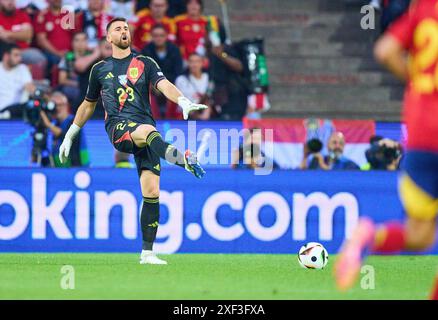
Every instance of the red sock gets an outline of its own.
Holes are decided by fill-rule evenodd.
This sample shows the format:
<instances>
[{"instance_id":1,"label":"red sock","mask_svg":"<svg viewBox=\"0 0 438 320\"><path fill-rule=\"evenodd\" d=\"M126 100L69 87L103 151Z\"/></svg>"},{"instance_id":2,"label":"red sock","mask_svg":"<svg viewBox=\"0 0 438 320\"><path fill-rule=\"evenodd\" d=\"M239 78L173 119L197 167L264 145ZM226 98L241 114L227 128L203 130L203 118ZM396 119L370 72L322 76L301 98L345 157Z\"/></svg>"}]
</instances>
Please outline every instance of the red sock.
<instances>
[{"instance_id":1,"label":"red sock","mask_svg":"<svg viewBox=\"0 0 438 320\"><path fill-rule=\"evenodd\" d=\"M434 287L431 294L430 299L431 300L438 300L438 274L435 281Z\"/></svg>"},{"instance_id":2,"label":"red sock","mask_svg":"<svg viewBox=\"0 0 438 320\"><path fill-rule=\"evenodd\" d=\"M402 251L405 247L405 233L403 224L396 222L388 223L382 226L377 230L372 251L376 253L396 253Z\"/></svg>"}]
</instances>

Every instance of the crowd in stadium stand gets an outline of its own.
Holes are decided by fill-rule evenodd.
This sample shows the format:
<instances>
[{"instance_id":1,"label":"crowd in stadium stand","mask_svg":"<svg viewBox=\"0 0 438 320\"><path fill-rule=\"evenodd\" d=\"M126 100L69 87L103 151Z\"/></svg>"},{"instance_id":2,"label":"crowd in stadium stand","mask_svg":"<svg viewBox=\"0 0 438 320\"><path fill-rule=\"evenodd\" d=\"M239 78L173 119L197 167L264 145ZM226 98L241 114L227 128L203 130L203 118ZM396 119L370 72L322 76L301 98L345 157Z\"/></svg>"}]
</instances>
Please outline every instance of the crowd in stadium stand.
<instances>
[{"instance_id":1,"label":"crowd in stadium stand","mask_svg":"<svg viewBox=\"0 0 438 320\"><path fill-rule=\"evenodd\" d=\"M207 103L210 107L207 111L194 114L192 118L202 120L215 119L240 120L246 113L248 98L248 90L242 78L243 66L241 57L231 45L225 44L226 37L224 28L217 17L203 15L203 0L91 0L87 1L57 0L0 0L0 74L4 82L9 84L0 88L0 119L8 119L20 116L20 110L32 96L37 88L48 87L52 90L59 90L67 96L73 114L84 98L88 83L89 72L94 63L111 55L111 45L105 41L106 25L115 16L124 16L130 23L133 50L154 57L168 79L180 85L180 89L195 102ZM182 119L181 112L176 105L168 101L158 92L154 92L151 100L153 114L156 119ZM94 118L99 119L103 118L103 108L98 105ZM24 70L26 65L31 73Z\"/></svg>"}]
</instances>

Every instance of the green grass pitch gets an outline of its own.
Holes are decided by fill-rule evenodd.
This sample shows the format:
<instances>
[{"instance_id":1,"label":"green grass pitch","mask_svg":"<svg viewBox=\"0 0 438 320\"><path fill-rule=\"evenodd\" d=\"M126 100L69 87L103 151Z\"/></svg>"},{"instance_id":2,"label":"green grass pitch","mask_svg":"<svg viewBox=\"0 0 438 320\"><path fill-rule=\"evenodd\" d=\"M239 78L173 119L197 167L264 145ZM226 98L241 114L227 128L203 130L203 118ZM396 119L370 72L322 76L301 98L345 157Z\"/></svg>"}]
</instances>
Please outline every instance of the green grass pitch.
<instances>
[{"instance_id":1,"label":"green grass pitch","mask_svg":"<svg viewBox=\"0 0 438 320\"><path fill-rule=\"evenodd\" d=\"M138 265L138 254L0 254L0 299L252 299L427 299L438 265L438 256L374 256L367 259L366 264L373 266L375 273L375 289L363 290L359 284L347 293L336 292L332 276L334 255L330 255L328 267L323 270L309 270L301 268L298 264L296 255L178 254L163 256L170 263L166 266ZM62 290L61 285L61 269L62 265L70 265L74 267L75 286L74 290Z\"/></svg>"}]
</instances>

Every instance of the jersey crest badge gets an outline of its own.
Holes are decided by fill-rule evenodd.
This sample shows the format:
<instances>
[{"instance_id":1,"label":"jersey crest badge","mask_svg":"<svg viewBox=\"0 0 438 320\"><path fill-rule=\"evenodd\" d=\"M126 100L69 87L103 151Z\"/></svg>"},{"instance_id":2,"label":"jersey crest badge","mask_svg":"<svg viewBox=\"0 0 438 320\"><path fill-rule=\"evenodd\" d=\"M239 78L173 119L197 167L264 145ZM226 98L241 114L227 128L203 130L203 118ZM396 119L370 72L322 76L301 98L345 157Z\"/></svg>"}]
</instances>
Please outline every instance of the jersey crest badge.
<instances>
[{"instance_id":1,"label":"jersey crest badge","mask_svg":"<svg viewBox=\"0 0 438 320\"><path fill-rule=\"evenodd\" d=\"M144 63L140 60L134 57L131 61L131 62L128 68L127 75L129 81L130 81L134 86L137 82L141 77L144 71Z\"/></svg>"},{"instance_id":2,"label":"jersey crest badge","mask_svg":"<svg viewBox=\"0 0 438 320\"><path fill-rule=\"evenodd\" d=\"M129 70L129 78L131 79L135 79L135 81L138 77L139 73L139 71L137 67L131 67Z\"/></svg>"}]
</instances>

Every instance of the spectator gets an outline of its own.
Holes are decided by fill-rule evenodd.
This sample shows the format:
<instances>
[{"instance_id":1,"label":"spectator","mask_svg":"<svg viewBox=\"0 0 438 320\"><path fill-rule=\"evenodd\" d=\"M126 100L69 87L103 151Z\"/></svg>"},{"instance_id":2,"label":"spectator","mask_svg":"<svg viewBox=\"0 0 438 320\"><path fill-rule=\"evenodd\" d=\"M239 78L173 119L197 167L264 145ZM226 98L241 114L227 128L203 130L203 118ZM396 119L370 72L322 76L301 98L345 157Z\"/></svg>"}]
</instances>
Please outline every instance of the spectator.
<instances>
[{"instance_id":1,"label":"spectator","mask_svg":"<svg viewBox=\"0 0 438 320\"><path fill-rule=\"evenodd\" d=\"M340 132L334 132L330 137L328 143L328 155L324 157L320 152L313 153L309 160L310 151L308 148L307 143L304 148L304 153L303 160L301 165L301 169L307 169L338 170L355 170L360 169L358 165L343 155L345 144L345 140L344 135Z\"/></svg>"},{"instance_id":2,"label":"spectator","mask_svg":"<svg viewBox=\"0 0 438 320\"><path fill-rule=\"evenodd\" d=\"M63 58L59 64L59 82L58 80L59 89L62 93L66 95L72 105L74 111L78 107L81 100L77 99L80 97L79 78L75 68L75 61L91 53L88 49L87 34L84 32L77 32L73 37L73 41L72 46L73 50L68 52Z\"/></svg>"},{"instance_id":3,"label":"spectator","mask_svg":"<svg viewBox=\"0 0 438 320\"><path fill-rule=\"evenodd\" d=\"M67 96L58 91L51 94L51 100L55 105L54 122L51 121L44 111L40 112L44 126L49 129L53 135L53 142L52 155L56 167L81 167L89 165L89 158L88 151L86 147L85 135L81 131L75 139L71 148L68 162L62 165L59 160L59 148L69 127L73 123L74 117L69 111L69 106Z\"/></svg>"},{"instance_id":4,"label":"spectator","mask_svg":"<svg viewBox=\"0 0 438 320\"><path fill-rule=\"evenodd\" d=\"M265 168L267 164L272 164L272 169L278 168L278 165L271 159L266 156L262 150L262 146L263 140L262 132L260 128L251 128L245 131L243 139L243 143L239 147L239 148L233 151L231 168L236 169L246 169Z\"/></svg>"},{"instance_id":5,"label":"spectator","mask_svg":"<svg viewBox=\"0 0 438 320\"><path fill-rule=\"evenodd\" d=\"M131 0L111 0L108 14L114 17L123 17L128 20L129 24L136 23L138 18L135 14L135 1Z\"/></svg>"},{"instance_id":6,"label":"spectator","mask_svg":"<svg viewBox=\"0 0 438 320\"><path fill-rule=\"evenodd\" d=\"M152 38L152 42L147 45L142 51L142 54L149 56L155 60L168 80L174 83L177 77L182 73L183 69L183 63L181 55L178 47L168 40L167 36L168 36L166 28L161 24L156 24L152 29L151 34Z\"/></svg>"},{"instance_id":7,"label":"spectator","mask_svg":"<svg viewBox=\"0 0 438 320\"><path fill-rule=\"evenodd\" d=\"M370 141L370 147L365 153L368 163L361 168L363 170L386 170L391 171L398 170L400 162L403 152L401 145L397 142L393 140L380 137L373 137Z\"/></svg>"},{"instance_id":8,"label":"spectator","mask_svg":"<svg viewBox=\"0 0 438 320\"><path fill-rule=\"evenodd\" d=\"M47 4L46 0L16 0L17 8L18 8L27 13L31 20L33 22L40 11L45 9L47 8ZM34 43L32 42L30 46L35 47ZM34 41L35 39L36 38L31 39Z\"/></svg>"},{"instance_id":9,"label":"spectator","mask_svg":"<svg viewBox=\"0 0 438 320\"><path fill-rule=\"evenodd\" d=\"M186 74L181 75L176 79L175 84L178 89L180 89L184 96L195 103L210 105L210 99L208 94L209 84L210 82L208 73L203 72L203 57L196 53L192 53L189 57L188 62L188 69ZM192 119L199 120L209 120L212 114L212 109L208 108L200 111L193 112L190 116Z\"/></svg>"},{"instance_id":10,"label":"spectator","mask_svg":"<svg viewBox=\"0 0 438 320\"><path fill-rule=\"evenodd\" d=\"M166 16L166 12L168 7L168 3L167 0L150 0L150 12L140 17L136 24L133 40L133 46L139 50L142 50L151 40L151 34L153 27L157 24L162 24L165 28L167 32L168 40L174 42L176 39L176 26L173 20Z\"/></svg>"},{"instance_id":11,"label":"spectator","mask_svg":"<svg viewBox=\"0 0 438 320\"><path fill-rule=\"evenodd\" d=\"M182 73L183 63L181 55L178 48L174 44L167 40L167 32L165 27L161 24L156 24L152 30L152 42L144 48L142 52L143 54L152 58L157 62L167 79L173 83L175 83L176 77ZM161 93L153 89L151 97L151 106L153 115L158 119L163 118L163 114L166 119L182 119L182 115L177 105L164 97Z\"/></svg>"},{"instance_id":12,"label":"spectator","mask_svg":"<svg viewBox=\"0 0 438 320\"><path fill-rule=\"evenodd\" d=\"M186 10L185 0L168 0L168 4L169 4L167 11L167 16L172 17L172 18L178 15L185 14ZM137 14L137 16L141 17L142 16L149 13L149 8L150 0L137 0L136 3L136 8L135 10Z\"/></svg>"},{"instance_id":13,"label":"spectator","mask_svg":"<svg viewBox=\"0 0 438 320\"><path fill-rule=\"evenodd\" d=\"M17 8L24 9L24 8L33 7L38 10L43 10L47 8L47 1L45 0L17 0L16 2Z\"/></svg>"},{"instance_id":14,"label":"spectator","mask_svg":"<svg viewBox=\"0 0 438 320\"><path fill-rule=\"evenodd\" d=\"M365 155L367 159L368 157L368 155L367 154L373 145L384 139L382 136L378 135L374 135L369 138L370 149L366 150ZM368 159L367 160L368 162L364 164L361 166L360 167L361 170L366 171L371 170L372 168L370 163Z\"/></svg>"},{"instance_id":15,"label":"spectator","mask_svg":"<svg viewBox=\"0 0 438 320\"><path fill-rule=\"evenodd\" d=\"M0 64L0 77L2 84L0 87L0 119L9 119L12 117L20 117L22 114L23 106L28 100L30 95L35 91L35 87L33 83L31 74L27 66L21 63L22 59L21 54L21 50L16 44L10 44L5 50L3 54L3 58Z\"/></svg>"},{"instance_id":16,"label":"spectator","mask_svg":"<svg viewBox=\"0 0 438 320\"><path fill-rule=\"evenodd\" d=\"M3 47L10 43L14 43L22 49L22 57L23 63L28 64L45 63L45 58L39 50L30 47L33 34L33 30L30 18L25 11L17 9L15 0L0 0L0 47ZM0 48L0 56L2 51Z\"/></svg>"},{"instance_id":17,"label":"spectator","mask_svg":"<svg viewBox=\"0 0 438 320\"><path fill-rule=\"evenodd\" d=\"M211 47L211 43L207 38L207 47L210 64L209 72L210 76L210 80L214 82L213 99L214 108L223 120L241 120L246 113L247 107L248 88L243 76L244 68L237 50L231 45L220 45L215 47ZM222 34L222 41L225 39Z\"/></svg>"},{"instance_id":18,"label":"spectator","mask_svg":"<svg viewBox=\"0 0 438 320\"><path fill-rule=\"evenodd\" d=\"M88 9L77 14L76 20L78 24L76 29L84 31L88 37L88 44L89 48L94 48L98 45L101 38L106 36L106 27L113 17L104 12L104 0L89 0L88 5Z\"/></svg>"},{"instance_id":19,"label":"spectator","mask_svg":"<svg viewBox=\"0 0 438 320\"><path fill-rule=\"evenodd\" d=\"M177 28L177 43L181 50L184 60L187 60L191 53L196 52L204 56L206 52L205 45L205 38L207 33L208 21L209 21L207 17L202 15L203 5L203 0L186 0L187 13L176 17L175 21Z\"/></svg>"},{"instance_id":20,"label":"spectator","mask_svg":"<svg viewBox=\"0 0 438 320\"><path fill-rule=\"evenodd\" d=\"M71 6L72 7L74 11L86 10L90 1L91 0L63 0L63 3L62 3L64 7L69 6Z\"/></svg>"},{"instance_id":21,"label":"spectator","mask_svg":"<svg viewBox=\"0 0 438 320\"><path fill-rule=\"evenodd\" d=\"M71 50L71 46L74 28L74 19L70 19L71 12L61 12L62 0L47 0L49 7L38 14L35 23L36 41L38 46L43 50L47 58L49 71L55 65L57 65L67 52Z\"/></svg>"},{"instance_id":22,"label":"spectator","mask_svg":"<svg viewBox=\"0 0 438 320\"><path fill-rule=\"evenodd\" d=\"M203 59L198 53L192 53L189 58L187 72L179 76L175 81L176 87L188 98L193 102L207 105L211 105L208 91L210 82L208 74L202 70ZM212 114L212 109L210 108L203 110L194 112L189 116L193 119L200 120L209 120Z\"/></svg>"}]
</instances>

